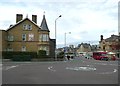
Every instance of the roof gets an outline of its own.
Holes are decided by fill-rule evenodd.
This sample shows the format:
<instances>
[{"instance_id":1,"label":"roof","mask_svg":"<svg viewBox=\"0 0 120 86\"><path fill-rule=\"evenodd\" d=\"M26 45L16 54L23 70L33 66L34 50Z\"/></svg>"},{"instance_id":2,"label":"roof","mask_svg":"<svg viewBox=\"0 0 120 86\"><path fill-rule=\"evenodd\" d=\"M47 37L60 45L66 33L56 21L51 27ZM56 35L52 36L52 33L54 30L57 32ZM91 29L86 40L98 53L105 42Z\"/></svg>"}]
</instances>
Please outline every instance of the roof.
<instances>
[{"instance_id":1,"label":"roof","mask_svg":"<svg viewBox=\"0 0 120 86\"><path fill-rule=\"evenodd\" d=\"M116 39L120 40L120 36L116 35L110 35L112 36L104 40L107 42L110 42L118 40Z\"/></svg>"},{"instance_id":2,"label":"roof","mask_svg":"<svg viewBox=\"0 0 120 86\"><path fill-rule=\"evenodd\" d=\"M84 46L82 47L87 48L91 47L90 44L84 43L82 43L77 46L79 47Z\"/></svg>"},{"instance_id":3,"label":"roof","mask_svg":"<svg viewBox=\"0 0 120 86\"><path fill-rule=\"evenodd\" d=\"M30 21L32 23L38 27L40 29L42 28L40 27L36 24L36 23L32 21L28 18L24 18L26 19L21 20L15 24L11 26L7 29L7 31L19 24L26 20Z\"/></svg>"},{"instance_id":4,"label":"roof","mask_svg":"<svg viewBox=\"0 0 120 86\"><path fill-rule=\"evenodd\" d=\"M44 30L49 32L48 26L46 20L45 15L43 15L43 20L42 18L41 26L40 26L42 30Z\"/></svg>"}]
</instances>

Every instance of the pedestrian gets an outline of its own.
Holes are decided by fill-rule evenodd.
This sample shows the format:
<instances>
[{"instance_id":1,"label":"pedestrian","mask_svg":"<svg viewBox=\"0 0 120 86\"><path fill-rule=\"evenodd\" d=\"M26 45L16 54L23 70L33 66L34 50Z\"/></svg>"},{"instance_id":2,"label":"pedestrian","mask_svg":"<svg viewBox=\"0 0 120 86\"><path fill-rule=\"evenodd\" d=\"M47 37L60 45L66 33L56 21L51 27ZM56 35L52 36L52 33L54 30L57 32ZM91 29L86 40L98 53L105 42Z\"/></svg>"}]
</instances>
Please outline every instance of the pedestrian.
<instances>
[{"instance_id":1,"label":"pedestrian","mask_svg":"<svg viewBox=\"0 0 120 86\"><path fill-rule=\"evenodd\" d=\"M65 57L66 62L68 59L66 54Z\"/></svg>"},{"instance_id":2,"label":"pedestrian","mask_svg":"<svg viewBox=\"0 0 120 86\"><path fill-rule=\"evenodd\" d=\"M67 59L70 60L70 56L68 55L67 54Z\"/></svg>"},{"instance_id":3,"label":"pedestrian","mask_svg":"<svg viewBox=\"0 0 120 86\"><path fill-rule=\"evenodd\" d=\"M113 55L112 58L113 61L117 60L116 59L115 55Z\"/></svg>"}]
</instances>

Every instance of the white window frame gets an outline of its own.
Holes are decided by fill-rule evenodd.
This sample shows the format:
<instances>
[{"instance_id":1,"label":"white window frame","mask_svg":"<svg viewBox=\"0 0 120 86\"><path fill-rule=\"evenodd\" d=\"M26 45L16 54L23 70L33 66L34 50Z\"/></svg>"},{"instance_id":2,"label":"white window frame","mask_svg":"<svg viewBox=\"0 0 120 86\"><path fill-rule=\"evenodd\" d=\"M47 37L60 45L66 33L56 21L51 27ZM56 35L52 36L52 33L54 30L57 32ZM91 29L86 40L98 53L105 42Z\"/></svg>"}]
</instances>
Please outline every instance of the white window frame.
<instances>
[{"instance_id":1,"label":"white window frame","mask_svg":"<svg viewBox=\"0 0 120 86\"><path fill-rule=\"evenodd\" d=\"M29 25L27 25L27 30L32 30L32 25L27 24Z\"/></svg>"},{"instance_id":2,"label":"white window frame","mask_svg":"<svg viewBox=\"0 0 120 86\"><path fill-rule=\"evenodd\" d=\"M23 30L32 30L32 25L28 24L24 24L23 26Z\"/></svg>"},{"instance_id":3,"label":"white window frame","mask_svg":"<svg viewBox=\"0 0 120 86\"><path fill-rule=\"evenodd\" d=\"M40 34L39 37L39 41L48 42L49 40L49 35L47 34Z\"/></svg>"},{"instance_id":4,"label":"white window frame","mask_svg":"<svg viewBox=\"0 0 120 86\"><path fill-rule=\"evenodd\" d=\"M49 46L41 46L40 45L39 50L45 50L46 51L46 55L49 55Z\"/></svg>"},{"instance_id":5,"label":"white window frame","mask_svg":"<svg viewBox=\"0 0 120 86\"><path fill-rule=\"evenodd\" d=\"M31 32L28 36L28 41L34 41L34 34L32 33Z\"/></svg>"},{"instance_id":6,"label":"white window frame","mask_svg":"<svg viewBox=\"0 0 120 86\"><path fill-rule=\"evenodd\" d=\"M46 41L49 41L49 36L50 35L46 34Z\"/></svg>"},{"instance_id":7,"label":"white window frame","mask_svg":"<svg viewBox=\"0 0 120 86\"><path fill-rule=\"evenodd\" d=\"M26 51L26 46L22 46L21 52L22 51Z\"/></svg>"},{"instance_id":8,"label":"white window frame","mask_svg":"<svg viewBox=\"0 0 120 86\"><path fill-rule=\"evenodd\" d=\"M22 42L23 41L27 41L26 40L26 35L27 34L23 34L22 33ZM24 35L25 36L25 37L24 37L23 36ZM24 39L24 40L23 39L24 38Z\"/></svg>"},{"instance_id":9,"label":"white window frame","mask_svg":"<svg viewBox=\"0 0 120 86\"><path fill-rule=\"evenodd\" d=\"M41 43L42 39L42 34L39 34L39 40Z\"/></svg>"},{"instance_id":10,"label":"white window frame","mask_svg":"<svg viewBox=\"0 0 120 86\"><path fill-rule=\"evenodd\" d=\"M13 51L13 48L8 48L7 51Z\"/></svg>"},{"instance_id":11,"label":"white window frame","mask_svg":"<svg viewBox=\"0 0 120 86\"><path fill-rule=\"evenodd\" d=\"M14 41L14 37L12 36L8 36L8 41Z\"/></svg>"},{"instance_id":12,"label":"white window frame","mask_svg":"<svg viewBox=\"0 0 120 86\"><path fill-rule=\"evenodd\" d=\"M42 38L43 36L42 41L46 41L46 34L41 34L43 35Z\"/></svg>"},{"instance_id":13,"label":"white window frame","mask_svg":"<svg viewBox=\"0 0 120 86\"><path fill-rule=\"evenodd\" d=\"M27 25L25 23L23 26L23 30L27 30Z\"/></svg>"}]
</instances>

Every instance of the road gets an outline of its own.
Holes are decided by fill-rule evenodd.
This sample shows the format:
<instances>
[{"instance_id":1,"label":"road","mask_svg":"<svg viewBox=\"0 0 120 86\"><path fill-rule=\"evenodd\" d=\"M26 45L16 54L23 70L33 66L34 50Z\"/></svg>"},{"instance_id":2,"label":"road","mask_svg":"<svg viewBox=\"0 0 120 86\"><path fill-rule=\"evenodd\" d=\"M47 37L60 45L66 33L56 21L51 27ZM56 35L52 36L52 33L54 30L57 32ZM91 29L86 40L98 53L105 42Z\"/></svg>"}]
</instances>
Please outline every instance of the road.
<instances>
[{"instance_id":1,"label":"road","mask_svg":"<svg viewBox=\"0 0 120 86\"><path fill-rule=\"evenodd\" d=\"M5 84L118 84L118 61L100 61L92 59L86 59L81 57L77 57L73 60L67 61L62 61L44 62L4 62L2 66L2 75L3 75L2 79L2 83Z\"/></svg>"}]
</instances>

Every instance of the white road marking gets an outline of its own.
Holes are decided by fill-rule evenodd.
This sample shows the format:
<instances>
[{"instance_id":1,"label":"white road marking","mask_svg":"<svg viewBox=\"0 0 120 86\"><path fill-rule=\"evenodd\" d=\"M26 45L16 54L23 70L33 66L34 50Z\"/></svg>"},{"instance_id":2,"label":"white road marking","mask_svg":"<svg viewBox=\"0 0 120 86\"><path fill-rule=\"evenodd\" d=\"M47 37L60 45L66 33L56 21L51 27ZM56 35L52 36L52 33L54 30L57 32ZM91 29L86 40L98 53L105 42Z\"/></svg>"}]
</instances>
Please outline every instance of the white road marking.
<instances>
[{"instance_id":1,"label":"white road marking","mask_svg":"<svg viewBox=\"0 0 120 86\"><path fill-rule=\"evenodd\" d=\"M98 73L99 74L112 74L118 71L116 70L118 69L114 69L114 70L110 72L106 72Z\"/></svg>"},{"instance_id":2,"label":"white road marking","mask_svg":"<svg viewBox=\"0 0 120 86\"><path fill-rule=\"evenodd\" d=\"M48 70L55 72L56 70L53 69L53 66L49 66L51 67L48 67Z\"/></svg>"},{"instance_id":3,"label":"white road marking","mask_svg":"<svg viewBox=\"0 0 120 86\"><path fill-rule=\"evenodd\" d=\"M19 66L17 65L15 66L10 66L5 68L5 70L8 70Z\"/></svg>"},{"instance_id":4,"label":"white road marking","mask_svg":"<svg viewBox=\"0 0 120 86\"><path fill-rule=\"evenodd\" d=\"M96 64L103 65L107 65L109 64L103 63L93 63Z\"/></svg>"},{"instance_id":5,"label":"white road marking","mask_svg":"<svg viewBox=\"0 0 120 86\"><path fill-rule=\"evenodd\" d=\"M78 71L96 71L96 68L88 67L66 67L66 69Z\"/></svg>"},{"instance_id":6,"label":"white road marking","mask_svg":"<svg viewBox=\"0 0 120 86\"><path fill-rule=\"evenodd\" d=\"M117 72L117 68L116 70L115 68L113 72Z\"/></svg>"},{"instance_id":7,"label":"white road marking","mask_svg":"<svg viewBox=\"0 0 120 86\"><path fill-rule=\"evenodd\" d=\"M104 65L109 65L114 66L118 66L118 64L114 64L102 63L95 63L93 64Z\"/></svg>"}]
</instances>

